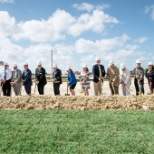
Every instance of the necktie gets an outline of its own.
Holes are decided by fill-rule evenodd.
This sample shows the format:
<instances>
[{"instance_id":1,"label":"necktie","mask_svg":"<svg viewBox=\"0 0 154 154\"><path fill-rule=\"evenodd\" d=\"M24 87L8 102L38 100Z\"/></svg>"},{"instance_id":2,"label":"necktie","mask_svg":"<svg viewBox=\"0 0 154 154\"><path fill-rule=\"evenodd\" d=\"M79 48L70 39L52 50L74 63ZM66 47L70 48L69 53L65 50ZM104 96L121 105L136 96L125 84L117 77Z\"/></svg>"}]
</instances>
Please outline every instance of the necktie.
<instances>
[{"instance_id":1,"label":"necktie","mask_svg":"<svg viewBox=\"0 0 154 154\"><path fill-rule=\"evenodd\" d=\"M7 77L6 70L4 70L4 79L5 81Z\"/></svg>"},{"instance_id":2,"label":"necktie","mask_svg":"<svg viewBox=\"0 0 154 154\"><path fill-rule=\"evenodd\" d=\"M101 79L102 75L101 69L99 64L98 68L99 66L99 76Z\"/></svg>"},{"instance_id":3,"label":"necktie","mask_svg":"<svg viewBox=\"0 0 154 154\"><path fill-rule=\"evenodd\" d=\"M17 73L18 72L14 71L14 79L16 79Z\"/></svg>"}]
</instances>

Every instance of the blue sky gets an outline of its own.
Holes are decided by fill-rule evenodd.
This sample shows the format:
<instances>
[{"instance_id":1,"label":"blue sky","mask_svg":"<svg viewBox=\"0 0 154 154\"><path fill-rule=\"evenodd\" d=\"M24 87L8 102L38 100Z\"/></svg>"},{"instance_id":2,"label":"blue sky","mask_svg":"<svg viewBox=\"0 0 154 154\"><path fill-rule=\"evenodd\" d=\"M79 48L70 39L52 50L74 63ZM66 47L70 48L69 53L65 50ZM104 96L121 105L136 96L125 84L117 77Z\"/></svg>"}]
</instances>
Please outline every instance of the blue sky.
<instances>
[{"instance_id":1,"label":"blue sky","mask_svg":"<svg viewBox=\"0 0 154 154\"><path fill-rule=\"evenodd\" d=\"M23 63L28 61L30 69L34 72L36 66L38 61L42 61L44 66L49 73L51 69L50 60L50 51L54 50L54 61L64 72L67 65L71 65L74 70L80 71L82 65L86 63L90 69L95 62L95 57L98 56L102 59L102 63L107 69L109 60L113 59L118 67L121 63L125 63L129 69L133 69L136 60L141 58L143 67L147 67L147 63L150 61L154 62L154 2L151 0L142 0L138 1L130 0L100 0L94 1L90 0L86 1L78 0L69 0L65 1L59 0L54 1L50 0L0 0L0 46L1 60L6 61L10 64L10 68L14 63L18 64L20 69L23 69Z\"/></svg>"}]
</instances>

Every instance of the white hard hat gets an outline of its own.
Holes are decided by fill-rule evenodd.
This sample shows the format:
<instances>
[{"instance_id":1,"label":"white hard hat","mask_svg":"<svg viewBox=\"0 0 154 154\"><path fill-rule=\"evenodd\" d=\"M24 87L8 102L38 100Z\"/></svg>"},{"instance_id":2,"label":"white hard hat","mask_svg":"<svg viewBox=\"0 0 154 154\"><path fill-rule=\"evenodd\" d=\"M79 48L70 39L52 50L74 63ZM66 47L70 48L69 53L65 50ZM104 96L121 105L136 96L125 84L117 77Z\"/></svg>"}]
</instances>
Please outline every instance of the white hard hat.
<instances>
[{"instance_id":1,"label":"white hard hat","mask_svg":"<svg viewBox=\"0 0 154 154\"><path fill-rule=\"evenodd\" d=\"M40 61L39 60L38 65L42 65L42 62Z\"/></svg>"},{"instance_id":2,"label":"white hard hat","mask_svg":"<svg viewBox=\"0 0 154 154\"><path fill-rule=\"evenodd\" d=\"M87 65L85 64L81 67L86 68L87 68Z\"/></svg>"},{"instance_id":3,"label":"white hard hat","mask_svg":"<svg viewBox=\"0 0 154 154\"><path fill-rule=\"evenodd\" d=\"M139 60L136 60L136 64L141 64L141 60L137 59Z\"/></svg>"},{"instance_id":4,"label":"white hard hat","mask_svg":"<svg viewBox=\"0 0 154 154\"><path fill-rule=\"evenodd\" d=\"M110 60L109 63L110 66L114 64L114 61L112 60Z\"/></svg>"},{"instance_id":5,"label":"white hard hat","mask_svg":"<svg viewBox=\"0 0 154 154\"><path fill-rule=\"evenodd\" d=\"M153 65L153 62L149 62L148 65L149 67L149 65Z\"/></svg>"},{"instance_id":6,"label":"white hard hat","mask_svg":"<svg viewBox=\"0 0 154 154\"><path fill-rule=\"evenodd\" d=\"M102 59L100 57L96 57L96 61L100 61Z\"/></svg>"},{"instance_id":7,"label":"white hard hat","mask_svg":"<svg viewBox=\"0 0 154 154\"><path fill-rule=\"evenodd\" d=\"M9 65L6 61L4 64L4 66L8 66Z\"/></svg>"},{"instance_id":8,"label":"white hard hat","mask_svg":"<svg viewBox=\"0 0 154 154\"><path fill-rule=\"evenodd\" d=\"M22 65L27 66L28 66L28 63L25 63Z\"/></svg>"},{"instance_id":9,"label":"white hard hat","mask_svg":"<svg viewBox=\"0 0 154 154\"><path fill-rule=\"evenodd\" d=\"M70 70L71 68L72 67L68 66L66 67L66 71Z\"/></svg>"},{"instance_id":10,"label":"white hard hat","mask_svg":"<svg viewBox=\"0 0 154 154\"><path fill-rule=\"evenodd\" d=\"M53 64L53 68L57 68L57 65L55 64Z\"/></svg>"},{"instance_id":11,"label":"white hard hat","mask_svg":"<svg viewBox=\"0 0 154 154\"><path fill-rule=\"evenodd\" d=\"M120 64L121 69L126 68L126 65L122 63L121 66Z\"/></svg>"},{"instance_id":12,"label":"white hard hat","mask_svg":"<svg viewBox=\"0 0 154 154\"><path fill-rule=\"evenodd\" d=\"M14 64L13 67L17 67L17 64Z\"/></svg>"}]
</instances>

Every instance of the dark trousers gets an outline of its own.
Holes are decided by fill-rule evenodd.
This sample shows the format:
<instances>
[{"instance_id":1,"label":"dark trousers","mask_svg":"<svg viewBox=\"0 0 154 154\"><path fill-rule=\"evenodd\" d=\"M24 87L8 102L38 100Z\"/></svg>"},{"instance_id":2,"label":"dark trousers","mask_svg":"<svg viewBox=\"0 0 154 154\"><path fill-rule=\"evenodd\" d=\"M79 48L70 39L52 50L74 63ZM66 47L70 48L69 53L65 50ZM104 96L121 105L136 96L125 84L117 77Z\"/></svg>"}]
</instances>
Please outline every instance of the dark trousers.
<instances>
[{"instance_id":1,"label":"dark trousers","mask_svg":"<svg viewBox=\"0 0 154 154\"><path fill-rule=\"evenodd\" d=\"M10 85L11 80L8 80L4 83L2 83L3 89L2 87L3 93L3 95L6 96L10 96L11 92L11 83Z\"/></svg>"},{"instance_id":2,"label":"dark trousers","mask_svg":"<svg viewBox=\"0 0 154 154\"><path fill-rule=\"evenodd\" d=\"M150 90L150 94L153 94L154 92L154 81L149 81L148 79L149 88Z\"/></svg>"},{"instance_id":3,"label":"dark trousers","mask_svg":"<svg viewBox=\"0 0 154 154\"><path fill-rule=\"evenodd\" d=\"M110 92L111 90L111 95L119 95L119 86L113 86L111 82L109 82Z\"/></svg>"},{"instance_id":4,"label":"dark trousers","mask_svg":"<svg viewBox=\"0 0 154 154\"><path fill-rule=\"evenodd\" d=\"M53 83L54 94L56 95L60 95L60 83Z\"/></svg>"},{"instance_id":5,"label":"dark trousers","mask_svg":"<svg viewBox=\"0 0 154 154\"><path fill-rule=\"evenodd\" d=\"M29 95L31 94L31 86L24 86L25 88L26 93Z\"/></svg>"},{"instance_id":6,"label":"dark trousers","mask_svg":"<svg viewBox=\"0 0 154 154\"><path fill-rule=\"evenodd\" d=\"M134 82L134 83L136 91L136 95L140 95L138 94L140 93L144 94L144 80L138 82L138 81L135 77Z\"/></svg>"},{"instance_id":7,"label":"dark trousers","mask_svg":"<svg viewBox=\"0 0 154 154\"><path fill-rule=\"evenodd\" d=\"M42 84L38 84L37 89L38 87L38 91L40 95L44 95L44 86L46 85Z\"/></svg>"}]
</instances>

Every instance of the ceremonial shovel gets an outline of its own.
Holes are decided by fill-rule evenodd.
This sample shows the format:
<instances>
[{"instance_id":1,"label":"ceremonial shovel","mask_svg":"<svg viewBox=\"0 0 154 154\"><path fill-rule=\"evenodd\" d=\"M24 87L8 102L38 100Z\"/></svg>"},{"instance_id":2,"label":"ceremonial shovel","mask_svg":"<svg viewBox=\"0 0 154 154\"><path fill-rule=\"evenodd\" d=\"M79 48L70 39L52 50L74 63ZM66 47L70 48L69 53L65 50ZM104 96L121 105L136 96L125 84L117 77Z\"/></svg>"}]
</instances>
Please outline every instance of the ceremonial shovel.
<instances>
[{"instance_id":1,"label":"ceremonial shovel","mask_svg":"<svg viewBox=\"0 0 154 154\"><path fill-rule=\"evenodd\" d=\"M67 84L67 93L65 93L65 96L70 96L70 94L68 92L68 82Z\"/></svg>"}]
</instances>

